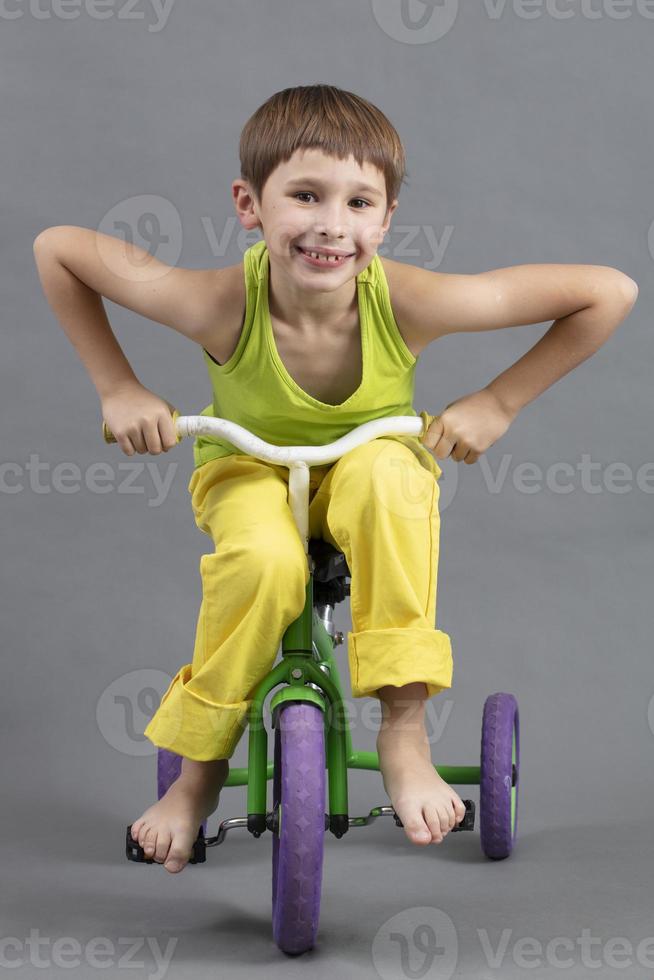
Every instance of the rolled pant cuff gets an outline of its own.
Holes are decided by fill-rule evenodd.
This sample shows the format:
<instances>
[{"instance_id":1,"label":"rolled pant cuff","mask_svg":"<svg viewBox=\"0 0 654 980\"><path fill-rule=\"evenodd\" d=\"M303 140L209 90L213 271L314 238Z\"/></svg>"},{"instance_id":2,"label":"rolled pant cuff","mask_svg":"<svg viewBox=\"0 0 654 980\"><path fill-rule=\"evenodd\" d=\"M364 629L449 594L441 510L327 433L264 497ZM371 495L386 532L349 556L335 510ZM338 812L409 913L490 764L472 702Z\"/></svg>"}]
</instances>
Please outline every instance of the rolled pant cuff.
<instances>
[{"instance_id":1,"label":"rolled pant cuff","mask_svg":"<svg viewBox=\"0 0 654 980\"><path fill-rule=\"evenodd\" d=\"M250 701L222 704L211 701L189 689L192 665L188 663L180 668L163 696L159 707L142 733L151 740L156 746L197 761L207 761L231 757L246 727Z\"/></svg>"},{"instance_id":2,"label":"rolled pant cuff","mask_svg":"<svg viewBox=\"0 0 654 980\"><path fill-rule=\"evenodd\" d=\"M348 633L348 656L353 697L379 696L379 688L389 685L400 687L413 682L425 682L429 698L452 685L453 666L450 636L437 629L388 628Z\"/></svg>"}]
</instances>

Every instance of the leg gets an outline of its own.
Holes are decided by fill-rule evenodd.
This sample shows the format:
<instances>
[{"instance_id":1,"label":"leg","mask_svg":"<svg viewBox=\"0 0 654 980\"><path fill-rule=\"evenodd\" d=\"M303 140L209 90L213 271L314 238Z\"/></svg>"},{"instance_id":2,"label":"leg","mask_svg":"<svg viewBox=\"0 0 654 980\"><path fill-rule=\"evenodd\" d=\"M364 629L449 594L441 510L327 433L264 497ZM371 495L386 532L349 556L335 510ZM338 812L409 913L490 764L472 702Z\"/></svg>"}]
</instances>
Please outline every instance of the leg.
<instances>
[{"instance_id":1,"label":"leg","mask_svg":"<svg viewBox=\"0 0 654 980\"><path fill-rule=\"evenodd\" d=\"M144 733L156 744L183 756L181 774L164 796L132 824L132 837L170 871L179 871L187 864L200 822L217 808L221 789L229 772L229 760L246 726L248 712L255 689L274 663L284 629L302 612L309 573L305 553L287 501L287 485L282 467L272 467L244 455L214 460L194 472L189 485L197 525L215 542L215 553L202 555L200 562L203 591L192 663L184 665L176 674Z\"/></svg>"},{"instance_id":2,"label":"leg","mask_svg":"<svg viewBox=\"0 0 654 980\"><path fill-rule=\"evenodd\" d=\"M179 872L188 863L200 823L217 809L221 790L229 772L229 762L225 759L201 762L183 758L180 776L173 782L164 796L160 800L144 811L140 818L132 824L131 835L143 847L147 857L152 857L172 873Z\"/></svg>"},{"instance_id":3,"label":"leg","mask_svg":"<svg viewBox=\"0 0 654 980\"><path fill-rule=\"evenodd\" d=\"M425 683L412 683L402 687L384 686L379 691L382 708L382 720L376 743L384 787L396 812L402 821L407 837L416 844L440 843L453 826L464 818L465 808L458 794L442 779L433 766L428 738L424 723L424 705L427 695Z\"/></svg>"},{"instance_id":4,"label":"leg","mask_svg":"<svg viewBox=\"0 0 654 980\"><path fill-rule=\"evenodd\" d=\"M423 467L408 446L380 438L345 454L325 477L311 505L312 536L320 534L345 553L351 575L351 606L353 630L347 637L353 697L378 696L382 705L382 722L377 744L385 787L411 841L418 843L437 842L465 814L461 799L434 771L424 721L424 700L451 686L452 662L450 638L435 627L440 520L438 510L439 488L434 474ZM416 833L421 830L429 836L424 841Z\"/></svg>"},{"instance_id":5,"label":"leg","mask_svg":"<svg viewBox=\"0 0 654 980\"><path fill-rule=\"evenodd\" d=\"M216 550L199 558L203 593L196 631L193 659L178 670L144 734L157 745L197 761L230 759L247 725L248 712L255 689L275 661L283 632L302 611L309 574L307 559L288 502L288 486L280 472L286 468L269 466L248 456L236 455L211 461L194 472L191 482L193 508L197 526L212 538Z\"/></svg>"},{"instance_id":6,"label":"leg","mask_svg":"<svg viewBox=\"0 0 654 980\"><path fill-rule=\"evenodd\" d=\"M382 685L402 686L415 681L426 684L428 698L452 685L452 658L450 637L434 627L436 616L436 592L440 523L438 508L439 487L434 475L423 468L409 447L387 439L376 439L345 454L325 476L310 505L310 535L320 536L344 552L351 574L351 610L353 629L348 635L348 653L353 697L378 696Z\"/></svg>"}]
</instances>

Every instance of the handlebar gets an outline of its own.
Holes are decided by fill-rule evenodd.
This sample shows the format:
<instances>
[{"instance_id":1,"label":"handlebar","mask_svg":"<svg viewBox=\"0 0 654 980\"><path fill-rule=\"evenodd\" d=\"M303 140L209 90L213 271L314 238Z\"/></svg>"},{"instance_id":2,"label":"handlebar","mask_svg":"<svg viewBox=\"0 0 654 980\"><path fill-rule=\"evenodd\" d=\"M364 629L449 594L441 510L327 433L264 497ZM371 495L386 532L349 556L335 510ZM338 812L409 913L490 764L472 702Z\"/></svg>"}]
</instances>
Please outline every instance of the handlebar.
<instances>
[{"instance_id":1,"label":"handlebar","mask_svg":"<svg viewBox=\"0 0 654 980\"><path fill-rule=\"evenodd\" d=\"M182 416L174 409L172 416L178 444L184 436L205 435L223 437L246 453L267 462L292 467L326 464L337 460L348 451L373 439L389 435L400 435L417 436L422 439L436 417L424 411L415 416L393 416L374 419L357 426L339 439L329 444L318 446L279 446L266 442L236 423L219 417L199 415ZM118 442L103 419L102 428L104 440L108 443Z\"/></svg>"}]
</instances>

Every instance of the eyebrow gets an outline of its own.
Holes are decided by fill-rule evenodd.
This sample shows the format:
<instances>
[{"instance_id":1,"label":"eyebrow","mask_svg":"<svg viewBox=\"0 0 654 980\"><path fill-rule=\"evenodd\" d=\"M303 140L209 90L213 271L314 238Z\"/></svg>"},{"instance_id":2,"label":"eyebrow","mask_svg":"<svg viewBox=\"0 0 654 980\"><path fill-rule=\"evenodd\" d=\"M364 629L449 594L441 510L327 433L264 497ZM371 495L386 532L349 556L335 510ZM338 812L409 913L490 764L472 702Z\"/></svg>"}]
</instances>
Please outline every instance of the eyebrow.
<instances>
[{"instance_id":1,"label":"eyebrow","mask_svg":"<svg viewBox=\"0 0 654 980\"><path fill-rule=\"evenodd\" d=\"M287 189L293 186L311 184L320 187L326 186L322 181L313 177L307 176L290 179L285 185ZM377 188L368 184L356 184L352 189L356 191L362 191L369 194L376 195L382 197L382 192Z\"/></svg>"}]
</instances>

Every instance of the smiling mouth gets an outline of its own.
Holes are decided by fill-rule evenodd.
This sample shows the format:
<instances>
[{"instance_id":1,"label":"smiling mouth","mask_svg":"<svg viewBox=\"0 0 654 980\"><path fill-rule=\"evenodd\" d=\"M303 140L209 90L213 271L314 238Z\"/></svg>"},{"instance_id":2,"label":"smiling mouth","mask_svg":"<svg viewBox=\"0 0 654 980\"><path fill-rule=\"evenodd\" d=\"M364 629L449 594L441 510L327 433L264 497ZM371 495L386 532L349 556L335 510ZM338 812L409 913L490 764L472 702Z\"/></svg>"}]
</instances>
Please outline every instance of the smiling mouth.
<instances>
[{"instance_id":1,"label":"smiling mouth","mask_svg":"<svg viewBox=\"0 0 654 980\"><path fill-rule=\"evenodd\" d=\"M340 266L353 257L354 253L341 256L326 255L318 252L307 251L299 246L295 246L295 250L305 257L314 265L333 266Z\"/></svg>"}]
</instances>

